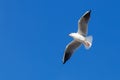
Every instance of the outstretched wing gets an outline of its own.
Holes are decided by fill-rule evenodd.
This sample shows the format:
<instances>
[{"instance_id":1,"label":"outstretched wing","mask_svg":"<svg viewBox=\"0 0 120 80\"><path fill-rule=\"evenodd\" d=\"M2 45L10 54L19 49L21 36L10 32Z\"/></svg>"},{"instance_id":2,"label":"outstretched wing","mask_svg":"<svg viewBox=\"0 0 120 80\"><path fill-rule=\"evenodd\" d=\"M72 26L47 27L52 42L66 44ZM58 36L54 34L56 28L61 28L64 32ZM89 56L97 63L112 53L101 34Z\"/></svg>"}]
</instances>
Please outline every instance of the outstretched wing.
<instances>
[{"instance_id":1,"label":"outstretched wing","mask_svg":"<svg viewBox=\"0 0 120 80\"><path fill-rule=\"evenodd\" d=\"M90 16L91 11L92 10L88 11L79 19L78 24L78 33L84 36L86 36L87 32L88 20L89 22Z\"/></svg>"},{"instance_id":2,"label":"outstretched wing","mask_svg":"<svg viewBox=\"0 0 120 80\"><path fill-rule=\"evenodd\" d=\"M63 65L69 58L70 60L70 58L75 50L81 45L81 42L79 42L75 40L73 40L73 41L69 43L66 47L63 58Z\"/></svg>"}]
</instances>

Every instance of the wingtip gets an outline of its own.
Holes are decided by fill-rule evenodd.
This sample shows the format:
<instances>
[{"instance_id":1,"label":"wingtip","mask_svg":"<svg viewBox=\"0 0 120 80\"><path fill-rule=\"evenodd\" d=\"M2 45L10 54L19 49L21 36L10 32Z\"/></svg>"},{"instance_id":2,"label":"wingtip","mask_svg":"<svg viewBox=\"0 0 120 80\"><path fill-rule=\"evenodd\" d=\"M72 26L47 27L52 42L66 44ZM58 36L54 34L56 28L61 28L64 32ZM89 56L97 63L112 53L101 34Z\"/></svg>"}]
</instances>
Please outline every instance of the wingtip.
<instances>
[{"instance_id":1,"label":"wingtip","mask_svg":"<svg viewBox=\"0 0 120 80\"><path fill-rule=\"evenodd\" d=\"M89 19L91 14L91 10L88 10L83 16L86 20L87 22Z\"/></svg>"},{"instance_id":2,"label":"wingtip","mask_svg":"<svg viewBox=\"0 0 120 80\"><path fill-rule=\"evenodd\" d=\"M91 10L88 10L86 14L90 14L91 12Z\"/></svg>"},{"instance_id":3,"label":"wingtip","mask_svg":"<svg viewBox=\"0 0 120 80\"><path fill-rule=\"evenodd\" d=\"M89 10L89 12L90 14L92 10Z\"/></svg>"},{"instance_id":4,"label":"wingtip","mask_svg":"<svg viewBox=\"0 0 120 80\"><path fill-rule=\"evenodd\" d=\"M64 60L62 60L62 63L65 64L67 62Z\"/></svg>"},{"instance_id":5,"label":"wingtip","mask_svg":"<svg viewBox=\"0 0 120 80\"><path fill-rule=\"evenodd\" d=\"M65 62L62 63L65 64Z\"/></svg>"},{"instance_id":6,"label":"wingtip","mask_svg":"<svg viewBox=\"0 0 120 80\"><path fill-rule=\"evenodd\" d=\"M90 15L91 14L91 10L89 10L84 14L86 15Z\"/></svg>"}]
</instances>

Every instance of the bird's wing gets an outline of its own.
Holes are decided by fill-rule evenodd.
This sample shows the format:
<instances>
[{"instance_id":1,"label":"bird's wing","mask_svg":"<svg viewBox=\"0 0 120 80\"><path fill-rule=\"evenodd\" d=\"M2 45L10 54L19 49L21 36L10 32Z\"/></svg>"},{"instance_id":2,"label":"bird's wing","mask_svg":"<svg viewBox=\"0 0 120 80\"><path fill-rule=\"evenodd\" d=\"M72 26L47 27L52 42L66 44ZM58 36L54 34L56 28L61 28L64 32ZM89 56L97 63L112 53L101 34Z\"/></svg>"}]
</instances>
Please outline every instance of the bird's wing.
<instances>
[{"instance_id":1,"label":"bird's wing","mask_svg":"<svg viewBox=\"0 0 120 80\"><path fill-rule=\"evenodd\" d=\"M88 11L84 14L83 15L79 20L78 23L78 33L84 36L86 36L87 32L88 20L89 22L90 16L91 11L92 10Z\"/></svg>"},{"instance_id":2,"label":"bird's wing","mask_svg":"<svg viewBox=\"0 0 120 80\"><path fill-rule=\"evenodd\" d=\"M70 60L70 58L73 53L81 44L82 43L75 40L73 40L73 41L69 43L66 47L63 58L63 65L69 58Z\"/></svg>"}]
</instances>

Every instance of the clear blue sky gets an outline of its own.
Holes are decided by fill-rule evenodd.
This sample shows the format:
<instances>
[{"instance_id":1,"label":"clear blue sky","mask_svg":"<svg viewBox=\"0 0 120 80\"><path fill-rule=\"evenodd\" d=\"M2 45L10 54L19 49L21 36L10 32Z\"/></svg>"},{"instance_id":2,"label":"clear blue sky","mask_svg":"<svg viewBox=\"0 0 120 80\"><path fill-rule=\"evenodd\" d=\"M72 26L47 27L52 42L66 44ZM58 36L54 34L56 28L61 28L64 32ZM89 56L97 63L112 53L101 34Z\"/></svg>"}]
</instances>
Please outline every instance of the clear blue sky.
<instances>
[{"instance_id":1,"label":"clear blue sky","mask_svg":"<svg viewBox=\"0 0 120 80\"><path fill-rule=\"evenodd\" d=\"M1 0L0 3L0 80L120 80L120 24L119 26L120 20L120 1L118 0L68 0L30 0ZM92 10L91 17L89 24L89 30L88 35L93 35L94 40L93 41L93 45L90 50L85 50L84 46L78 49L75 53L71 58L64 66L62 63L62 59L64 51L66 46L72 39L72 38L68 36L69 33L77 31L77 22L84 12L88 10Z\"/></svg>"}]
</instances>

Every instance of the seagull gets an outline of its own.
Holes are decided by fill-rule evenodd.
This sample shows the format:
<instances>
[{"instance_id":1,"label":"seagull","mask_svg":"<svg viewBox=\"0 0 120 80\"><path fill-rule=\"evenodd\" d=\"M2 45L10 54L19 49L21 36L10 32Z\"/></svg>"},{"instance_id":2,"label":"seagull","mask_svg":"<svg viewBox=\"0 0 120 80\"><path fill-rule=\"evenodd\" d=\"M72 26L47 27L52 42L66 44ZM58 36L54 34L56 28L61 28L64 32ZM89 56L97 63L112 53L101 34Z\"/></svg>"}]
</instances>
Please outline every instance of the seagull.
<instances>
[{"instance_id":1,"label":"seagull","mask_svg":"<svg viewBox=\"0 0 120 80\"><path fill-rule=\"evenodd\" d=\"M78 29L77 33L71 33L68 35L74 39L66 46L62 61L64 65L68 59L69 60L72 55L74 52L74 50L75 52L77 48L78 50L79 45L80 47L82 43L84 45L86 49L88 49L92 46L92 42L93 38L92 36L87 36L87 33L88 29L87 28L89 19L90 19L91 10L87 11L86 11L83 15L78 21Z\"/></svg>"}]
</instances>

